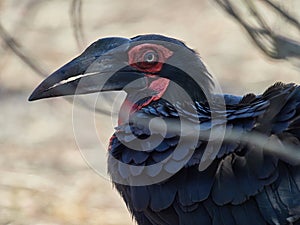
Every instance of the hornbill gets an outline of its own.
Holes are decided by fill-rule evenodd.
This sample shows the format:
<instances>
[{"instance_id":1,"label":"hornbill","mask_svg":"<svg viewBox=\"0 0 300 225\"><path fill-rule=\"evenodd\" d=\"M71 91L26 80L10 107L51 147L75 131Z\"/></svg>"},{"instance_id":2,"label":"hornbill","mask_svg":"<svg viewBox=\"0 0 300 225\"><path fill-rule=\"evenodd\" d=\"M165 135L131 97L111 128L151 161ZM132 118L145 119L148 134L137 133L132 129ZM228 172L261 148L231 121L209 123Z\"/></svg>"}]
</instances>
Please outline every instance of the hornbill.
<instances>
[{"instance_id":1,"label":"hornbill","mask_svg":"<svg viewBox=\"0 0 300 225\"><path fill-rule=\"evenodd\" d=\"M138 224L181 225L233 225L300 224L300 168L299 161L293 160L293 156L286 154L289 146L294 146L296 154L300 145L300 87L294 84L277 83L270 87L261 95L248 94L244 96L227 95L215 92L215 82L197 53L178 40L160 35L141 35L130 39L117 37L100 39L87 48L83 53L47 77L34 91L30 97L29 101L52 97L107 91L125 91L127 95L119 113L119 123L110 141L108 152L108 171L115 187L126 203L129 210ZM274 153L268 148L269 143L283 151ZM253 134L260 138L258 142L251 138ZM211 138L215 130L225 132L218 132Z\"/></svg>"}]
</instances>

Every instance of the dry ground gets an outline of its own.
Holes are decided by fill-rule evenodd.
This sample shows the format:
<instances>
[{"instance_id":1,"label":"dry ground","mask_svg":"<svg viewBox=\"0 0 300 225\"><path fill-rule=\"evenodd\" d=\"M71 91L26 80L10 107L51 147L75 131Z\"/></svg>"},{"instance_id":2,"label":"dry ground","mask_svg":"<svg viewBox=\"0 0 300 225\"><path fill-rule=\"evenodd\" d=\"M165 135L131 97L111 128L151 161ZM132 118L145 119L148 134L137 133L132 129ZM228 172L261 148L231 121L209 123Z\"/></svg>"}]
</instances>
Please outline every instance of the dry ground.
<instances>
[{"instance_id":1,"label":"dry ground","mask_svg":"<svg viewBox=\"0 0 300 225\"><path fill-rule=\"evenodd\" d=\"M75 141L72 124L72 105L63 99L53 99L30 103L26 101L33 89L42 79L16 57L0 41L0 107L1 111L0 122L0 224L25 225L32 224L47 225L58 224L71 225L87 224L116 225L133 224L123 203L108 181L91 170L82 158ZM84 27L87 43L106 36L124 36L128 37L146 33L160 33L183 40L191 47L197 50L209 66L226 92L240 94L247 92L259 93L276 81L300 82L299 72L288 63L269 61L256 49L251 44L240 28L209 0L186 0L182 1L164 0L141 1L135 0L89 0L84 2L83 9ZM0 0L0 20L7 30L12 33L22 47L45 71L50 72L79 53L69 19L70 1L62 0ZM97 124L103 140L110 136L111 130L106 129L107 120L98 118ZM82 130L82 134L88 136L88 131ZM103 152L100 157L106 157Z\"/></svg>"}]
</instances>

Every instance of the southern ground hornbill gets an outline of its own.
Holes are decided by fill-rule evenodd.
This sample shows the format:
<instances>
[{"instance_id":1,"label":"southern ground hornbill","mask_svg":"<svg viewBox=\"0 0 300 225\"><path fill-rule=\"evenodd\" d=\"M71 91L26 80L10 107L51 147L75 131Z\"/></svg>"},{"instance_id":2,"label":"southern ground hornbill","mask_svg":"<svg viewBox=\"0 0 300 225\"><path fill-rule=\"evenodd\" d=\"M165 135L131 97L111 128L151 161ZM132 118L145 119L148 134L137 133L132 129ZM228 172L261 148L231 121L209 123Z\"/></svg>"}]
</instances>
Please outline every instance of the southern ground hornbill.
<instances>
[{"instance_id":1,"label":"southern ground hornbill","mask_svg":"<svg viewBox=\"0 0 300 225\"><path fill-rule=\"evenodd\" d=\"M288 146L293 146L296 153L300 145L300 87L294 84L277 83L269 88L261 95L248 94L244 96L223 95L214 91L214 81L197 54L180 41L159 35L142 35L130 39L122 38L106 38L96 41L79 56L59 69L43 81L31 95L30 100L69 95L81 94L104 91L125 91L127 95L119 114L119 123L110 141L108 163L108 171L116 188L126 203L137 223L142 225L155 224L184 225L202 224L227 225L300 224L300 170L299 161L288 155ZM269 145L280 150L275 153L271 151ZM252 136L257 137L259 141L255 141ZM216 129L217 135L211 135Z\"/></svg>"}]
</instances>

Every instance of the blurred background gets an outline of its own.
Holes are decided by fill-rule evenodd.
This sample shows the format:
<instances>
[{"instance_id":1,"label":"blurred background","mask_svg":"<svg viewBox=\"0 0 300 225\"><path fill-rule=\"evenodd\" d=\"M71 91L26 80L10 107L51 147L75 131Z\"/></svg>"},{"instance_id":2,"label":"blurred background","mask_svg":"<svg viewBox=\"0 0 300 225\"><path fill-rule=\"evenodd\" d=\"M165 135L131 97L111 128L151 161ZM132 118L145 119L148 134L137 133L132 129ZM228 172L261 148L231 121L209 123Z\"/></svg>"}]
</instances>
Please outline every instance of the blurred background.
<instances>
[{"instance_id":1,"label":"blurred background","mask_svg":"<svg viewBox=\"0 0 300 225\"><path fill-rule=\"evenodd\" d=\"M81 7L82 28L84 36L74 30L74 19L76 15L76 1L58 0L0 0L0 19L2 39L0 41L0 154L0 224L37 224L42 225L59 224L74 225L81 224L124 225L133 223L124 203L108 181L97 174L87 166L77 147L72 125L72 104L62 98L52 99L29 103L26 99L44 77L80 53L88 44L102 37L113 36L132 37L139 34L156 33L173 37L182 40L190 47L197 50L223 88L224 93L243 94L250 92L260 93L277 81L300 83L298 62L270 59L254 46L246 32L213 0L186 0L182 1L164 0L154 0L145 2L136 0L125 1L121 0L91 0L82 2ZM264 11L269 28L280 34L286 34L290 38L297 38L290 30L287 21ZM41 72L38 74L18 57L7 44L18 49L34 63ZM107 121L100 118L97 122L98 129L103 132L102 142L106 143L113 130L107 128ZM284 10L299 16L300 9L298 0L285 0ZM6 34L6 41L2 40Z\"/></svg>"}]
</instances>

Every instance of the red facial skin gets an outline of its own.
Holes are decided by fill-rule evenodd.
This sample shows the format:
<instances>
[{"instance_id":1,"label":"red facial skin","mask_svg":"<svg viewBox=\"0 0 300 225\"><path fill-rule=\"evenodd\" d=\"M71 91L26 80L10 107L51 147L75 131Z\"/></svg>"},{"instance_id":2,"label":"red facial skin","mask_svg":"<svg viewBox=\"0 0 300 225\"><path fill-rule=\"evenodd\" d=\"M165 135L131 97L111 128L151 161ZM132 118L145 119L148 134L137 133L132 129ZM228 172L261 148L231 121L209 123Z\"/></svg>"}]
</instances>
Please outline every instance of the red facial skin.
<instances>
[{"instance_id":1,"label":"red facial skin","mask_svg":"<svg viewBox=\"0 0 300 225\"><path fill-rule=\"evenodd\" d=\"M144 72L149 74L151 77L151 74L159 72L162 68L163 64L169 58L173 55L173 52L163 46L155 44L142 44L134 47L128 52L129 62L130 65ZM146 54L151 52L156 53L156 56L155 63L148 63L144 58Z\"/></svg>"},{"instance_id":2,"label":"red facial skin","mask_svg":"<svg viewBox=\"0 0 300 225\"><path fill-rule=\"evenodd\" d=\"M148 87L146 88L153 90L156 94L152 96L149 100L145 102L141 105L138 105L130 101L130 99L126 98L123 104L119 113L119 117L118 124L120 125L128 119L128 115L138 110L154 101L158 100L162 97L166 90L169 84L170 80L165 78L161 78L155 74L160 72L162 68L164 63L173 55L172 51L161 45L155 44L141 44L134 47L128 51L129 66L130 65L142 72L144 72L146 76L153 79L148 79ZM155 57L154 62L149 62L145 61L145 57L149 53L154 53ZM115 137L114 135L109 142L111 143Z\"/></svg>"},{"instance_id":3,"label":"red facial skin","mask_svg":"<svg viewBox=\"0 0 300 225\"><path fill-rule=\"evenodd\" d=\"M146 102L141 105L136 105L132 103L127 99L124 103L124 107L130 107L131 112L138 110L143 107L147 105L151 102L160 99L165 92L169 84L170 80L165 78L159 78L156 74L160 72L164 63L173 55L172 51L161 45L155 44L141 44L134 47L128 51L129 65L145 73L147 77L152 78L157 78L148 82L148 88L156 92L157 94L153 96ZM149 52L151 57L152 61L147 61L147 58L145 58Z\"/></svg>"}]
</instances>

